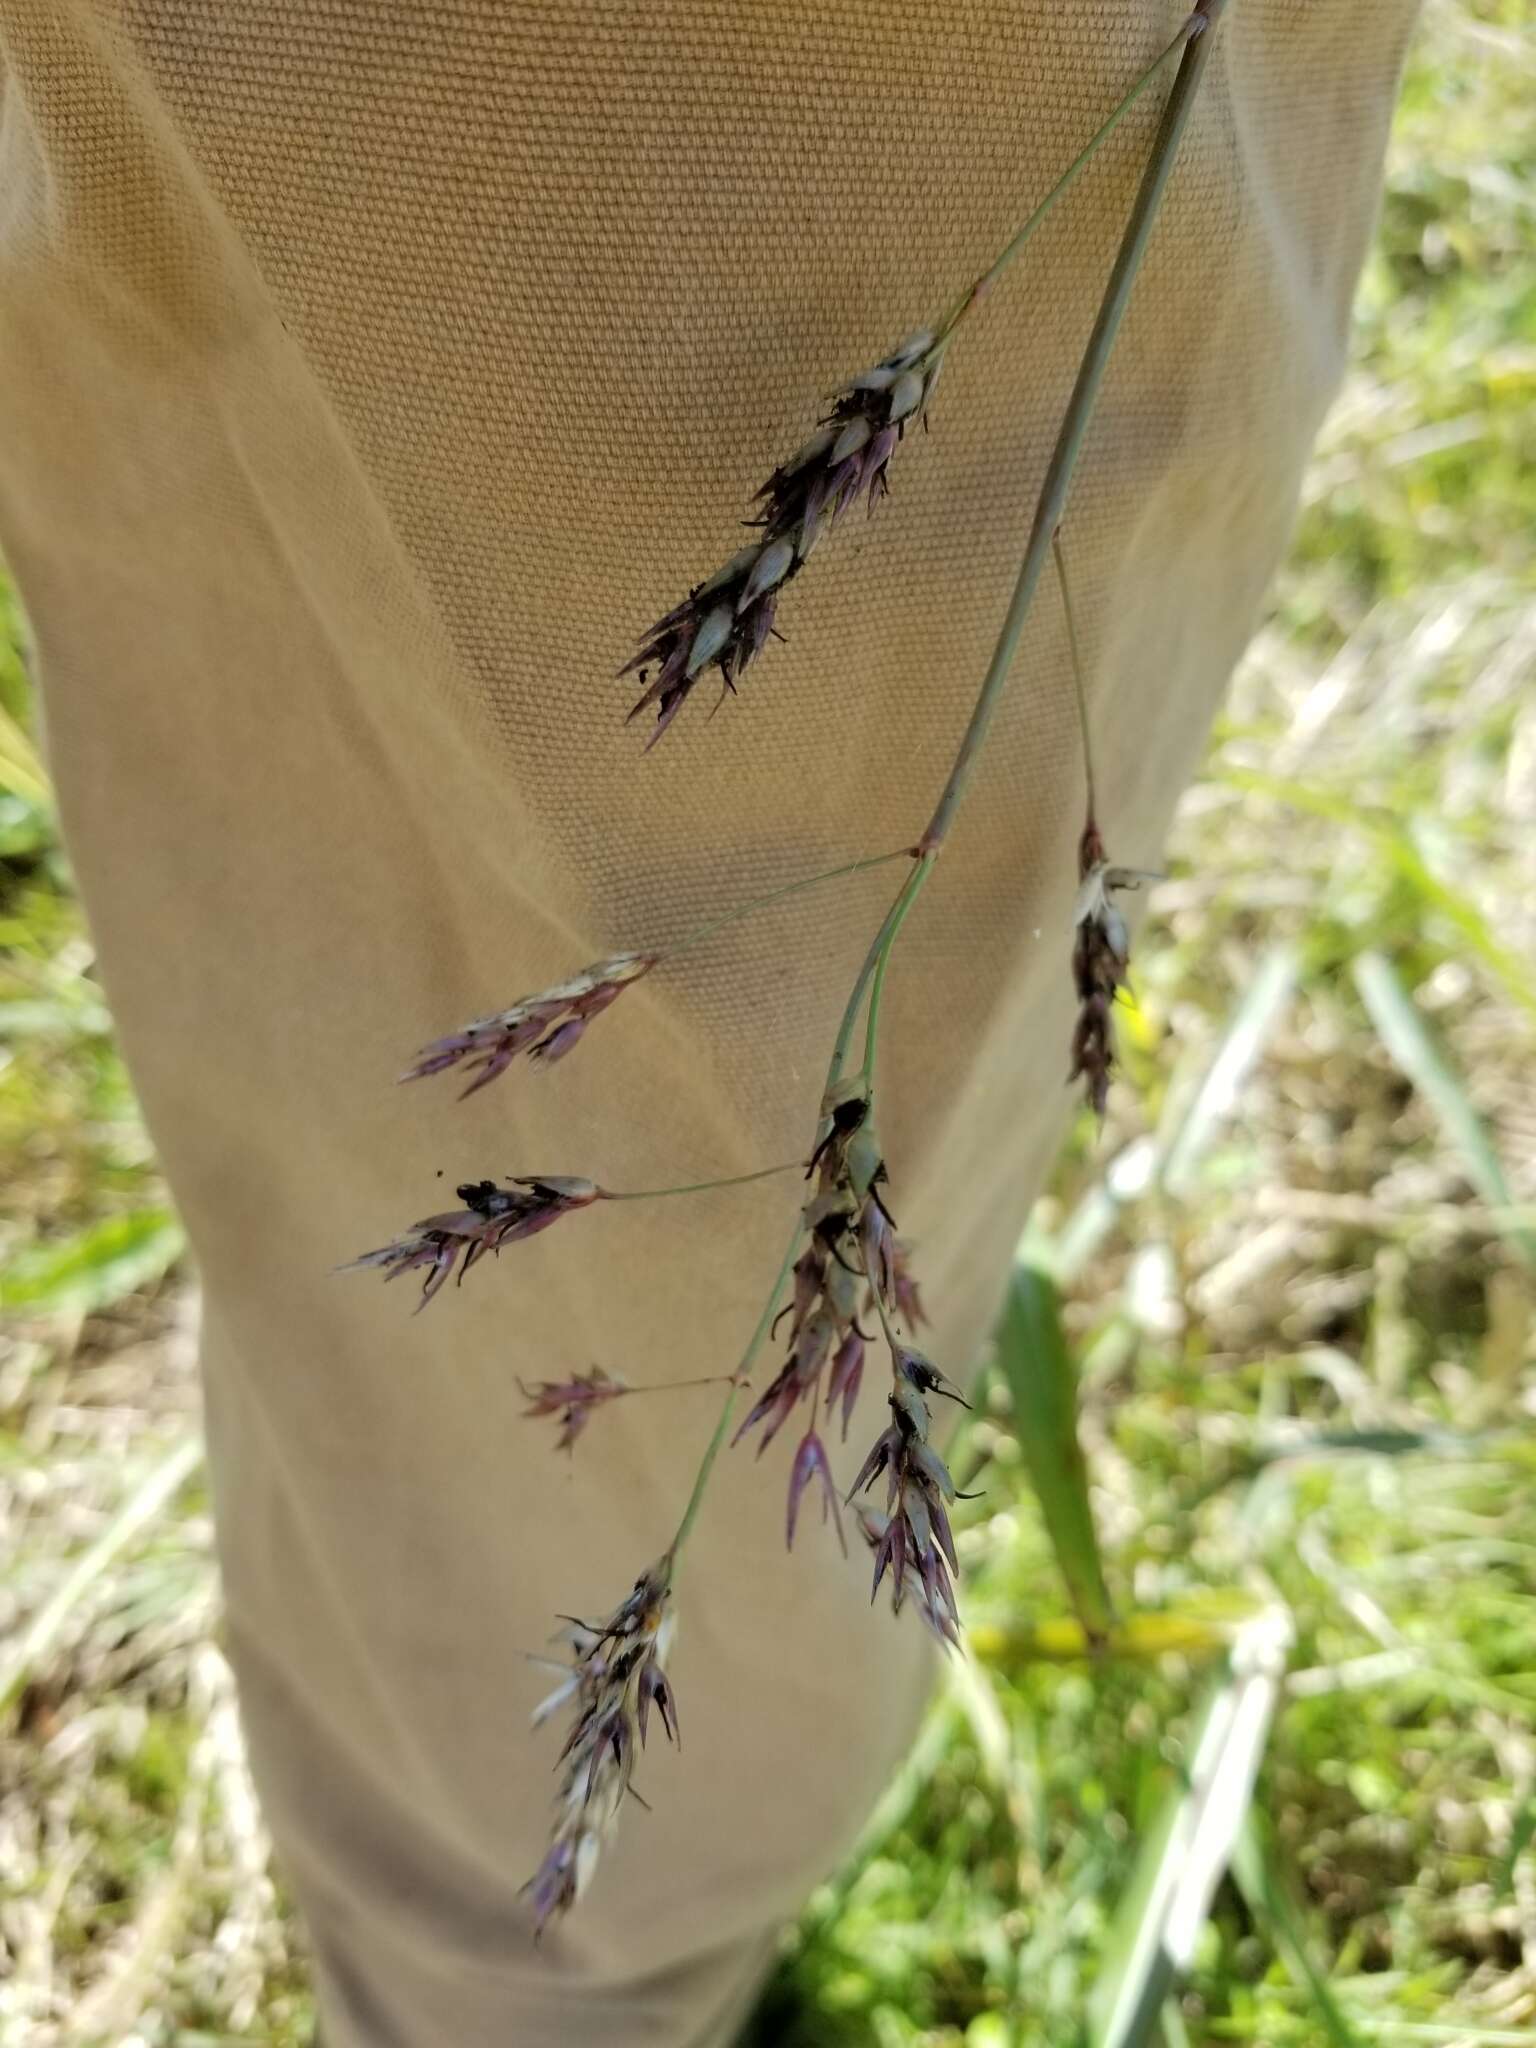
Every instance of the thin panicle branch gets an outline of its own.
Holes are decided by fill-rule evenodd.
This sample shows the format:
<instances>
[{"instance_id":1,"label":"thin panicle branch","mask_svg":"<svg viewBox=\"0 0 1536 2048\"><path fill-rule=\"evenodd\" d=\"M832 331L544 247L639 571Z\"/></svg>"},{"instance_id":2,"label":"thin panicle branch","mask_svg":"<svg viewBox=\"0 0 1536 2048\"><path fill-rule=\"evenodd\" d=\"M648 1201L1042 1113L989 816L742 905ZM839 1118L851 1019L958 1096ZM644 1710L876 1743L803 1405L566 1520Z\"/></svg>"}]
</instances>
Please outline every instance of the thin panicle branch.
<instances>
[{"instance_id":1,"label":"thin panicle branch","mask_svg":"<svg viewBox=\"0 0 1536 2048\"><path fill-rule=\"evenodd\" d=\"M600 1190L600 1199L617 1202L657 1200L743 1186L803 1169L803 1160L793 1160L741 1174L708 1179L692 1183L668 1185L629 1191Z\"/></svg>"},{"instance_id":2,"label":"thin panicle branch","mask_svg":"<svg viewBox=\"0 0 1536 2048\"><path fill-rule=\"evenodd\" d=\"M595 1365L587 1374L577 1373L563 1381L539 1381L529 1385L518 1379L517 1386L530 1405L523 1413L525 1420L558 1416L560 1425L555 1448L571 1451L597 1408L615 1400L631 1396L688 1390L735 1380L733 1375L716 1374L635 1386Z\"/></svg>"},{"instance_id":3,"label":"thin panicle branch","mask_svg":"<svg viewBox=\"0 0 1536 2048\"><path fill-rule=\"evenodd\" d=\"M1165 68L1205 26L1206 13L1197 7L1180 27L1177 33L1140 77L992 263L959 298L939 327L940 338L946 340L967 316L986 297L1060 198L1067 192L1104 143Z\"/></svg>"},{"instance_id":4,"label":"thin panicle branch","mask_svg":"<svg viewBox=\"0 0 1536 2048\"><path fill-rule=\"evenodd\" d=\"M823 883L911 857L910 848L900 848L804 876L744 902L696 927L663 951L656 949L624 953L593 963L567 980L475 1021L422 1047L400 1078L402 1083L458 1069L475 1076L461 1094L461 1100L493 1081L521 1055L544 1068L567 1056L581 1040L591 1022L661 961L676 959L748 916Z\"/></svg>"},{"instance_id":5,"label":"thin panicle branch","mask_svg":"<svg viewBox=\"0 0 1536 2048\"><path fill-rule=\"evenodd\" d=\"M462 1184L455 1190L464 1208L427 1217L388 1244L351 1260L342 1270L378 1268L389 1281L418 1268L427 1268L417 1312L434 1298L457 1268L458 1283L486 1253L499 1253L504 1246L531 1237L600 1198L601 1190L592 1181L573 1177L520 1178L505 1186L490 1180Z\"/></svg>"},{"instance_id":6,"label":"thin panicle branch","mask_svg":"<svg viewBox=\"0 0 1536 2048\"><path fill-rule=\"evenodd\" d=\"M346 1263L340 1270L382 1269L388 1281L421 1267L428 1268L419 1308L434 1298L457 1267L458 1283L483 1256L541 1232L574 1211L601 1202L655 1200L747 1185L800 1168L801 1162L792 1161L742 1174L692 1183L616 1192L585 1178L558 1176L520 1177L505 1185L489 1179L461 1184L455 1190L464 1208L427 1217L387 1244Z\"/></svg>"},{"instance_id":7,"label":"thin panicle branch","mask_svg":"<svg viewBox=\"0 0 1536 2048\"><path fill-rule=\"evenodd\" d=\"M724 1447L738 1391L750 1374L758 1354L769 1335L781 1295L788 1280L799 1241L798 1221L783 1252L779 1268L739 1361L699 1465L677 1529L665 1557L670 1577L675 1580L679 1559L699 1513L716 1460Z\"/></svg>"},{"instance_id":8,"label":"thin panicle branch","mask_svg":"<svg viewBox=\"0 0 1536 2048\"><path fill-rule=\"evenodd\" d=\"M1052 550L1063 609L1080 731L1086 787L1086 829L1094 824L1096 810L1094 766L1085 677L1059 526L1052 536Z\"/></svg>"}]
</instances>

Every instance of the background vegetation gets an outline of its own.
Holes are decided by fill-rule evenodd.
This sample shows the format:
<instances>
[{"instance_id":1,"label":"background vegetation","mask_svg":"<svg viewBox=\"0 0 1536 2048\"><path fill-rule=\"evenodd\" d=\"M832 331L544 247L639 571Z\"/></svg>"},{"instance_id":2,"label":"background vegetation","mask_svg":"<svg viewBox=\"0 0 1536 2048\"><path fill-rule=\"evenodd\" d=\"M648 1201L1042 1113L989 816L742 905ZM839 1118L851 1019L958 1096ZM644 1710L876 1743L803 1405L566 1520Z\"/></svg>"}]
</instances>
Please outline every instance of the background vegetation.
<instances>
[{"instance_id":1,"label":"background vegetation","mask_svg":"<svg viewBox=\"0 0 1536 2048\"><path fill-rule=\"evenodd\" d=\"M1034 2048L1112 2036L1114 1989L1144 1995L1167 2044L1536 2043L1536 1119L1536 40L1529 0L1440 1L1426 17L1396 129L1382 229L1365 285L1351 379L1313 466L1299 538L1180 827L1137 962L1139 1007L1123 1020L1128 1072L1102 1145L1080 1132L1024 1251L1011 1342L968 1450L987 1491L963 1537L980 1658L956 1673L851 1869L812 1899L754 2028L757 2040L808 2048ZM307 1976L250 1794L221 1653L181 1248L113 1043L33 747L15 611L0 611L0 1549L10 1562L0 1602L0 2029L47 2044L309 2040ZM1012 1410L1007 1369L1026 1353L1059 1369L1018 1382L1026 1398L1079 1375L1095 1514L1122 1623L1088 1659L1050 1540L1062 1508L1028 1478L1049 1415ZM1207 1845L1220 1879L1176 1989L1157 1976L1168 1886ZM1234 1704L1273 1712L1251 1801Z\"/></svg>"}]
</instances>

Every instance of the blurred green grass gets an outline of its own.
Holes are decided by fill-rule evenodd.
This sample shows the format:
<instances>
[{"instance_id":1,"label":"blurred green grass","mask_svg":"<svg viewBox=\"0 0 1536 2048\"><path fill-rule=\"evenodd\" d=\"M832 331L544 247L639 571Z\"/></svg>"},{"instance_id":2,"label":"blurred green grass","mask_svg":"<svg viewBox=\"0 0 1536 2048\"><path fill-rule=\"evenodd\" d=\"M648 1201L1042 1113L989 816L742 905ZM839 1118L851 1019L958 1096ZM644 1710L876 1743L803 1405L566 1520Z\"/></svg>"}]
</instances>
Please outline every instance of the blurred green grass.
<instances>
[{"instance_id":1,"label":"blurred green grass","mask_svg":"<svg viewBox=\"0 0 1536 2048\"><path fill-rule=\"evenodd\" d=\"M1096 1657L1073 1656L1073 1613L1049 1537L1073 1511L1029 1484L1059 1413L1013 1403L999 1373L965 1451L984 1493L961 1537L979 1661L959 1668L851 1867L810 1901L752 2029L767 2048L1042 2048L1097 2039L1089 2006L1148 1919L1147 1847L1187 1788L1202 1694L1226 1681L1212 1620L1283 1611L1293 1636L1252 1808L1159 2030L1166 2044L1536 2043L1536 1287L1536 703L1536 21L1524 0L1447 4L1428 10L1402 101L1347 385L1311 470L1297 540L1182 819L1138 952L1109 1131L1078 1131L1027 1248L1053 1288L1034 1301L1020 1356L1059 1353L1075 1378L1105 1573L1123 1628ZM306 1973L250 1804L216 1625L206 1506L182 1463L194 1409L178 1240L116 1055L33 754L15 612L0 613L0 1243L0 1535L18 1562L0 1598L3 1635L32 1643L0 1741L0 1936L14 2010L37 2042L307 2040Z\"/></svg>"}]
</instances>

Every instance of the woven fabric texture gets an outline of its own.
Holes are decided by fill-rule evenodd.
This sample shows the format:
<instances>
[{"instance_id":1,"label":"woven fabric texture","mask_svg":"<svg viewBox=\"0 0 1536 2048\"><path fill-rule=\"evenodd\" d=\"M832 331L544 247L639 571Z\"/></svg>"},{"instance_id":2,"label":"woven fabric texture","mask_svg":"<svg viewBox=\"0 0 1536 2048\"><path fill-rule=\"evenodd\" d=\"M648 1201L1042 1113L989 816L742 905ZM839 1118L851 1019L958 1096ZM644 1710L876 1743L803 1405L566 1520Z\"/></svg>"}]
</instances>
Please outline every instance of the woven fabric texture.
<instances>
[{"instance_id":1,"label":"woven fabric texture","mask_svg":"<svg viewBox=\"0 0 1536 2048\"><path fill-rule=\"evenodd\" d=\"M1045 460L1157 115L1149 94L952 351L928 435L908 438L877 516L850 519L786 595L775 645L712 722L702 693L646 757L613 674L645 624L733 550L750 490L815 420L820 397L945 305L995 251L1181 19L1178 0L652 0L241 0L0 0L0 538L35 623L52 760L111 1000L204 1277L210 1429L233 1647L266 1809L317 1939L336 2047L708 2041L729 2024L773 1926L844 1850L913 1725L932 1664L919 1627L867 1610L867 1572L812 1525L782 1554L782 1448L725 1465L688 1561L674 1668L687 1749L649 1755L635 1809L578 1916L534 1954L516 1892L541 1853L557 1738L524 1731L543 1676L525 1662L557 1611L605 1613L667 1540L710 1421L710 1394L617 1404L567 1463L519 1411L515 1381L602 1365L636 1381L726 1370L751 1326L798 1196L788 1184L573 1217L412 1319L407 1289L328 1271L484 1174L587 1172L616 1187L743 1170L803 1149L840 1001L893 885L891 871L832 885L734 929L634 989L567 1063L455 1104L451 1082L390 1088L413 1047L617 947L662 942L747 893L912 838L932 805L999 624ZM1235 0L1118 347L1067 521L1100 751L1101 817L1118 860L1155 865L1161 834L1285 538L1304 454L1337 379L1410 5L1404 0ZM972 796L891 970L883 1121L896 1215L915 1241L939 1359L959 1370L983 1338L1013 1241L1066 1108L1069 920L1083 782L1060 611L1044 589ZM857 1455L882 1422L873 1386L856 1416Z\"/></svg>"}]
</instances>

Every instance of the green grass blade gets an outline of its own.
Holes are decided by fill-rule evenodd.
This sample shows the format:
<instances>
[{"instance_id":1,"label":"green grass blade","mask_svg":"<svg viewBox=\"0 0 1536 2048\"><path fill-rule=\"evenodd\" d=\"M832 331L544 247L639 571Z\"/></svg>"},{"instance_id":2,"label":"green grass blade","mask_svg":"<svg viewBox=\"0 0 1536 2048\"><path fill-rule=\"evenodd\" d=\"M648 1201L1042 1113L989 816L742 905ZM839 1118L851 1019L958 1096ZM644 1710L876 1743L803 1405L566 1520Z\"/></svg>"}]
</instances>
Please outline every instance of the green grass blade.
<instances>
[{"instance_id":1,"label":"green grass blade","mask_svg":"<svg viewBox=\"0 0 1536 2048\"><path fill-rule=\"evenodd\" d=\"M1522 1858L1536 1839L1536 1796L1529 1796L1515 1818L1507 1847L1500 1861L1498 1887L1501 1894L1509 1895L1513 1893L1517 1869Z\"/></svg>"},{"instance_id":2,"label":"green grass blade","mask_svg":"<svg viewBox=\"0 0 1536 2048\"><path fill-rule=\"evenodd\" d=\"M1389 961L1378 953L1366 952L1354 961L1353 974L1363 1002L1385 1045L1406 1076L1434 1109L1449 1139L1461 1154L1470 1182L1493 1210L1506 1212L1514 1208L1513 1196L1490 1138L1459 1077L1435 1043L1420 1012ZM1536 1270L1536 1232L1507 1216L1495 1216L1496 1224L1527 1265Z\"/></svg>"},{"instance_id":3,"label":"green grass blade","mask_svg":"<svg viewBox=\"0 0 1536 2048\"><path fill-rule=\"evenodd\" d=\"M1239 1843L1279 1693L1291 1631L1288 1615L1275 1607L1257 1614L1235 1641L1226 1672L1207 1688L1192 1744L1192 1760L1185 1781L1171 1792L1151 1829L1117 1920L1110 1968L1093 1993L1090 2006L1092 2048L1140 2048L1155 2039L1163 2003L1187 1973L1216 1888Z\"/></svg>"},{"instance_id":4,"label":"green grass blade","mask_svg":"<svg viewBox=\"0 0 1536 2048\"><path fill-rule=\"evenodd\" d=\"M1089 1640L1103 1640L1114 1620L1089 1497L1087 1466L1077 1431L1077 1373L1065 1337L1057 1291L1050 1277L1034 1265L1018 1263L1014 1268L997 1339L997 1358L1009 1388L1022 1449L1047 1530L1075 1612Z\"/></svg>"},{"instance_id":5,"label":"green grass blade","mask_svg":"<svg viewBox=\"0 0 1536 2048\"><path fill-rule=\"evenodd\" d=\"M95 1312L162 1278L182 1254L186 1242L180 1222L170 1209L157 1206L105 1219L61 1244L31 1250L16 1257L0 1277L0 1310L38 1314Z\"/></svg>"},{"instance_id":6,"label":"green grass blade","mask_svg":"<svg viewBox=\"0 0 1536 2048\"><path fill-rule=\"evenodd\" d=\"M1231 1858L1234 1878L1249 1908L1296 1981L1309 1993L1321 2028L1333 2048L1361 2048L1361 2039L1339 2005L1324 1973L1314 1961L1301 1919L1273 1857L1266 1830L1250 1811Z\"/></svg>"},{"instance_id":7,"label":"green grass blade","mask_svg":"<svg viewBox=\"0 0 1536 2048\"><path fill-rule=\"evenodd\" d=\"M36 1667L51 1652L74 1608L121 1551L162 1512L202 1460L202 1437L194 1431L180 1439L151 1467L108 1524L78 1559L49 1600L33 1617L0 1661L0 1714L8 1711Z\"/></svg>"},{"instance_id":8,"label":"green grass blade","mask_svg":"<svg viewBox=\"0 0 1536 2048\"><path fill-rule=\"evenodd\" d=\"M1399 822L1362 811L1351 797L1313 788L1306 784L1229 766L1223 772L1223 779L1234 788L1259 794L1355 830L1371 842L1427 905L1432 907L1457 931L1473 953L1502 980L1509 993L1526 1010L1536 1015L1536 985L1524 961L1496 938L1486 918L1468 898L1436 877Z\"/></svg>"},{"instance_id":9,"label":"green grass blade","mask_svg":"<svg viewBox=\"0 0 1536 2048\"><path fill-rule=\"evenodd\" d=\"M1194 1508L1275 1466L1300 1467L1315 1461L1367 1457L1392 1459L1428 1455L1440 1460L1483 1458L1508 1461L1516 1469L1529 1460L1530 1444L1524 1433L1491 1429L1462 1431L1427 1427L1420 1429L1383 1427L1378 1429L1294 1430L1263 1437L1235 1454L1229 1468L1195 1485L1188 1497L1188 1507Z\"/></svg>"},{"instance_id":10,"label":"green grass blade","mask_svg":"<svg viewBox=\"0 0 1536 2048\"><path fill-rule=\"evenodd\" d=\"M1237 1104L1243 1083L1256 1064L1296 985L1298 960L1291 947L1277 946L1263 957L1228 1022L1214 1056L1192 1097L1158 1135L1160 1162L1157 1178L1170 1194L1180 1199L1191 1190L1194 1170L1224 1120Z\"/></svg>"}]
</instances>

